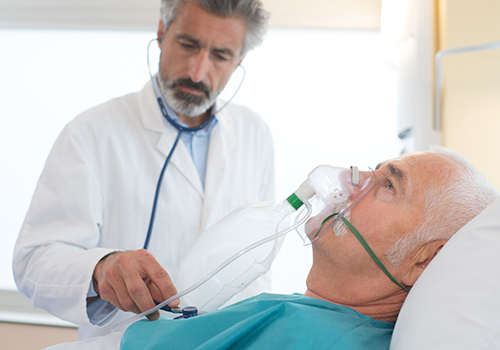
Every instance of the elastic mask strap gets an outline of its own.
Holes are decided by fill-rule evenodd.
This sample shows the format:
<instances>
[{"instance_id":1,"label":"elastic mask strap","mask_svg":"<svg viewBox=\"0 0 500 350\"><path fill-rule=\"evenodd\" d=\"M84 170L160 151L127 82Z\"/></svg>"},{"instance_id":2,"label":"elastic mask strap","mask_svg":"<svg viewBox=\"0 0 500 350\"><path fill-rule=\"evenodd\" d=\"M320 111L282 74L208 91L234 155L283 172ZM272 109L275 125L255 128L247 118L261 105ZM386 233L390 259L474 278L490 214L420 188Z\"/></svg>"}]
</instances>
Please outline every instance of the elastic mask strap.
<instances>
[{"instance_id":1,"label":"elastic mask strap","mask_svg":"<svg viewBox=\"0 0 500 350\"><path fill-rule=\"evenodd\" d=\"M372 258L376 263L382 270L390 280L400 287L408 292L410 291L409 289L405 287L396 280L390 273L383 264L370 247L364 239L349 221L342 216L340 217L349 228L365 249Z\"/></svg>"},{"instance_id":2,"label":"elastic mask strap","mask_svg":"<svg viewBox=\"0 0 500 350\"><path fill-rule=\"evenodd\" d=\"M376 255L364 239L360 234L354 227L344 216L339 216L348 227L358 240L371 257L382 270L391 281L409 293L410 290L398 282L391 274ZM316 237L319 233L321 229L328 220L340 213L335 213L330 215L325 218L316 232L312 237Z\"/></svg>"},{"instance_id":3,"label":"elastic mask strap","mask_svg":"<svg viewBox=\"0 0 500 350\"><path fill-rule=\"evenodd\" d=\"M323 227L326 222L333 217L339 214L340 213L333 213L325 218L322 222L317 230L313 236L313 238L317 238L317 236Z\"/></svg>"}]
</instances>

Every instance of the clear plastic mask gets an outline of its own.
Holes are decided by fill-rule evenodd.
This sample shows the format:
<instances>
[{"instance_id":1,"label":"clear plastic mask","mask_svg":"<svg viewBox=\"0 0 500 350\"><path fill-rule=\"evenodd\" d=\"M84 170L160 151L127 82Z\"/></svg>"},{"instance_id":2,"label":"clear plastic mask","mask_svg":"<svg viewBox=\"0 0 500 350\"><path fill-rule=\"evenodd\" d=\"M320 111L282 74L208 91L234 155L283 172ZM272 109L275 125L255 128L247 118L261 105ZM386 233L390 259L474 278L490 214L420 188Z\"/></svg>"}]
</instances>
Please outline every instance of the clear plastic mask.
<instances>
[{"instance_id":1,"label":"clear plastic mask","mask_svg":"<svg viewBox=\"0 0 500 350\"><path fill-rule=\"evenodd\" d=\"M314 198L310 201L313 209L311 217L306 223L297 230L305 245L311 244L320 238L333 227L342 216L348 216L353 207L373 188L377 180L373 170L360 171L357 167L345 168L325 166L319 166L310 173L307 180L301 185L300 189L304 189L304 192L311 190L315 192Z\"/></svg>"}]
</instances>

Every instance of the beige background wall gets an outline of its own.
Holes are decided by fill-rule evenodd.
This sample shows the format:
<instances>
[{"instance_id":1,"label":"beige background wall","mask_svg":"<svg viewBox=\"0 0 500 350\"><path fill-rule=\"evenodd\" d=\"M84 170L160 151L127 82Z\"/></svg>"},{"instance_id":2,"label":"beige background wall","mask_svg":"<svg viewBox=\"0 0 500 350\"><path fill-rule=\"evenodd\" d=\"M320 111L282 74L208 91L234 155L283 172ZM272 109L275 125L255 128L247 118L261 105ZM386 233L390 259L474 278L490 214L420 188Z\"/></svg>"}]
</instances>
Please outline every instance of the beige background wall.
<instances>
[{"instance_id":1,"label":"beige background wall","mask_svg":"<svg viewBox=\"0 0 500 350\"><path fill-rule=\"evenodd\" d=\"M445 57L443 62L444 68L444 81L442 119L443 127L442 141L444 146L451 148L463 154L468 158L500 189L500 48L496 50L461 54ZM464 46L487 44L500 41L500 0L440 0L439 28L440 32L440 49L447 49Z\"/></svg>"},{"instance_id":2,"label":"beige background wall","mask_svg":"<svg viewBox=\"0 0 500 350\"><path fill-rule=\"evenodd\" d=\"M39 308L33 307L29 299L18 291L12 291L0 290L0 337L1 341L0 349L32 350L37 349L42 349L57 344L65 342L73 341L77 339L77 328L68 323L61 321Z\"/></svg>"},{"instance_id":3,"label":"beige background wall","mask_svg":"<svg viewBox=\"0 0 500 350\"><path fill-rule=\"evenodd\" d=\"M77 328L43 326L26 324L0 322L1 348L4 349L27 350L39 350L53 345L77 340Z\"/></svg>"}]
</instances>

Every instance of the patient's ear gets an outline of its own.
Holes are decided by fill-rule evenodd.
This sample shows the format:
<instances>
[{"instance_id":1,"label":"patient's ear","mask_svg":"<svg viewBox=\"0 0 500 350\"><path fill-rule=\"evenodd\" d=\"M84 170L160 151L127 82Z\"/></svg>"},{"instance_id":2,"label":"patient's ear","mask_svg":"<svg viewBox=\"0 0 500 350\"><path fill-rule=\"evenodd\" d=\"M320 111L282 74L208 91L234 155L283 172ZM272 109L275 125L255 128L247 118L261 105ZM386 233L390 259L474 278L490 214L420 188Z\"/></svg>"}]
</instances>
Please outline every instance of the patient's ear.
<instances>
[{"instance_id":1,"label":"patient's ear","mask_svg":"<svg viewBox=\"0 0 500 350\"><path fill-rule=\"evenodd\" d=\"M414 254L411 254L411 261L408 263L409 267L407 271L403 277L401 281L404 285L408 286L412 286L420 276L425 269L432 260L445 244L448 240L437 240L426 244L415 250Z\"/></svg>"}]
</instances>

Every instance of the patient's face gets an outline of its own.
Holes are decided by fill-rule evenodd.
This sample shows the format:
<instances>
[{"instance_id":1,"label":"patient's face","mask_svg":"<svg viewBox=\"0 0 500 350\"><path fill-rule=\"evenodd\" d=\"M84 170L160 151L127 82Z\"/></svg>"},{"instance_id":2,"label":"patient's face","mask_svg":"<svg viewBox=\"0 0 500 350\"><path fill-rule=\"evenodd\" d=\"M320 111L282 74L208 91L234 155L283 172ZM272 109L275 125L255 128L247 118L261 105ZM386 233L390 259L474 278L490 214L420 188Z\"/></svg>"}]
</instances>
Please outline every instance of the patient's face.
<instances>
[{"instance_id":1,"label":"patient's face","mask_svg":"<svg viewBox=\"0 0 500 350\"><path fill-rule=\"evenodd\" d=\"M381 163L376 169L377 183L369 193L352 209L349 221L359 232L384 264L395 277L405 270L393 266L386 260L385 254L401 237L415 228L423 218L425 199L425 188L437 185L435 173L442 170L444 166L450 166L450 161L439 155L427 153L419 153L402 157ZM348 234L332 234L336 230L346 230L345 224L341 223L330 232L325 233L313 246L315 253L315 260L326 261L321 257L327 257L328 264L332 263L336 269L358 276L387 278L362 246L355 236L348 229Z\"/></svg>"}]
</instances>

